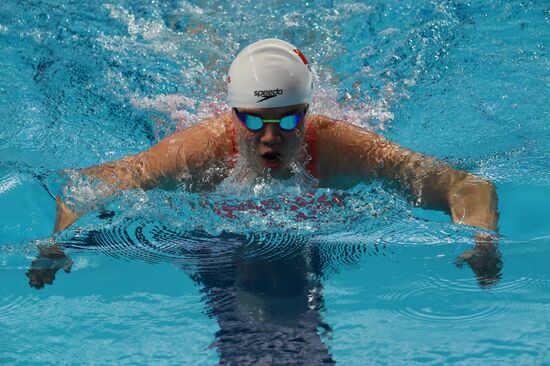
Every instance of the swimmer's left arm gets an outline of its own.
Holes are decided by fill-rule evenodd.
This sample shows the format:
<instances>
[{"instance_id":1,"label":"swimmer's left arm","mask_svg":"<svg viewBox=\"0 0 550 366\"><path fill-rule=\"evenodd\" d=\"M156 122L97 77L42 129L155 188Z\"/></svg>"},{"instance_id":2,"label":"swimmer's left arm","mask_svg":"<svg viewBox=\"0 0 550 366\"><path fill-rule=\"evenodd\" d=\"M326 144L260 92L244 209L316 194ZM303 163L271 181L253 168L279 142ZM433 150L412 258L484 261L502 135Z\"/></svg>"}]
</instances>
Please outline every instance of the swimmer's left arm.
<instances>
[{"instance_id":1,"label":"swimmer's left arm","mask_svg":"<svg viewBox=\"0 0 550 366\"><path fill-rule=\"evenodd\" d=\"M448 195L449 206L453 222L473 226L479 227L494 231L497 231L499 217L498 208L498 198L494 184L486 179L467 173L459 172L459 176L449 188Z\"/></svg>"},{"instance_id":2,"label":"swimmer's left arm","mask_svg":"<svg viewBox=\"0 0 550 366\"><path fill-rule=\"evenodd\" d=\"M468 225L496 231L499 217L497 209L498 205L498 199L494 185L489 181L467 172L454 169L440 160L404 149L390 142L382 157L384 167L379 171L387 177L396 178L404 189L410 192L415 202L420 206L435 209L442 209L448 212L455 223Z\"/></svg>"},{"instance_id":3,"label":"swimmer's left arm","mask_svg":"<svg viewBox=\"0 0 550 366\"><path fill-rule=\"evenodd\" d=\"M454 222L496 231L499 217L497 210L498 202L495 187L491 182L466 172L456 170L439 160L403 148L376 134L343 122L336 122L320 117L317 130L318 150L318 173L320 180L327 179L334 176L344 176L362 179L377 176L397 181L405 191L408 191L416 203L427 208L442 209L449 212ZM487 286L495 284L501 276L502 260L496 245L496 236L481 232L475 235L475 246L458 257L456 264L461 267L466 262L475 273L481 286Z\"/></svg>"},{"instance_id":4,"label":"swimmer's left arm","mask_svg":"<svg viewBox=\"0 0 550 366\"><path fill-rule=\"evenodd\" d=\"M498 222L497 205L498 201L494 185L489 181L466 172L456 170L443 162L434 158L405 149L374 133L343 122L335 122L322 121L319 125L319 153L320 175L333 175L356 176L367 178L374 176L396 180L404 190L410 194L416 204L433 209L442 209L449 212L454 222L496 231Z\"/></svg>"}]
</instances>

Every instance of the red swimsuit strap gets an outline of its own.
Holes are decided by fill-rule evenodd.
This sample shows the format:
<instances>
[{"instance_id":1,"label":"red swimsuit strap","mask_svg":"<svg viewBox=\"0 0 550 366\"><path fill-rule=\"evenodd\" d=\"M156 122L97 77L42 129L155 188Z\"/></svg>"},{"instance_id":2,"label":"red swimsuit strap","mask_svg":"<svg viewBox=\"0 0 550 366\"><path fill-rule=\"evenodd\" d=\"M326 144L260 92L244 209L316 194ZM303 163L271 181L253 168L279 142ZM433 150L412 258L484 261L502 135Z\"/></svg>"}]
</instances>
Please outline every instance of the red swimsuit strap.
<instances>
[{"instance_id":1,"label":"red swimsuit strap","mask_svg":"<svg viewBox=\"0 0 550 366\"><path fill-rule=\"evenodd\" d=\"M232 141L232 155L235 156L238 154L238 151L236 143L236 134L235 129L233 125L230 120L229 124L231 129Z\"/></svg>"},{"instance_id":2,"label":"red swimsuit strap","mask_svg":"<svg viewBox=\"0 0 550 366\"><path fill-rule=\"evenodd\" d=\"M227 120L229 121L226 121L226 131L230 129L231 135L231 142L232 146L231 157L230 159L231 163L231 170L235 165L237 160L238 150L236 142L236 134L235 129L231 120Z\"/></svg>"},{"instance_id":3,"label":"red swimsuit strap","mask_svg":"<svg viewBox=\"0 0 550 366\"><path fill-rule=\"evenodd\" d=\"M310 159L306 165L306 169L311 176L317 178L317 157L316 136L314 124L311 120L307 119L305 140L307 147L307 152Z\"/></svg>"}]
</instances>

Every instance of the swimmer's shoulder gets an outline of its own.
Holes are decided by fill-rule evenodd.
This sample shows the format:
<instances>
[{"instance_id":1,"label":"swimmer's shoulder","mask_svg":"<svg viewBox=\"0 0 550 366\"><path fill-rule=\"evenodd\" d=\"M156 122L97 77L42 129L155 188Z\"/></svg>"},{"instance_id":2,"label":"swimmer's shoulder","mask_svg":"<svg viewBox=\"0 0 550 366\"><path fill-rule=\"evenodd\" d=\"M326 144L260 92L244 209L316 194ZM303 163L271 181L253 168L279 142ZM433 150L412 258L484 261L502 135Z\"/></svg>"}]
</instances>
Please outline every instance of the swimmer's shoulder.
<instances>
[{"instance_id":1,"label":"swimmer's shoulder","mask_svg":"<svg viewBox=\"0 0 550 366\"><path fill-rule=\"evenodd\" d=\"M306 117L306 126L308 138L312 138L315 140L323 139L323 137L330 135L331 131L336 127L337 121L333 119L326 116L314 114L311 114Z\"/></svg>"},{"instance_id":2,"label":"swimmer's shoulder","mask_svg":"<svg viewBox=\"0 0 550 366\"><path fill-rule=\"evenodd\" d=\"M337 120L335 120L326 116L322 115L315 114L311 114L306 117L308 125L313 127L316 131L322 130L329 129L334 126L337 122Z\"/></svg>"},{"instance_id":3,"label":"swimmer's shoulder","mask_svg":"<svg viewBox=\"0 0 550 366\"><path fill-rule=\"evenodd\" d=\"M165 146L173 151L178 151L183 154L189 154L190 151L204 152L205 151L210 152L213 156L222 157L230 154L233 150L233 136L230 123L230 113L222 113L208 118L207 118L191 126L187 127L175 132L159 143L159 145ZM206 156L210 154L202 154Z\"/></svg>"},{"instance_id":4,"label":"swimmer's shoulder","mask_svg":"<svg viewBox=\"0 0 550 366\"><path fill-rule=\"evenodd\" d=\"M320 115L313 115L307 127L312 126L316 136L315 140L318 178L321 185L329 187L350 187L361 181L362 177L371 176L375 170L375 165L387 158L387 145L384 138L380 135L363 127L344 121Z\"/></svg>"},{"instance_id":5,"label":"swimmer's shoulder","mask_svg":"<svg viewBox=\"0 0 550 366\"><path fill-rule=\"evenodd\" d=\"M219 114L211 116L207 118L203 119L199 122L186 127L180 130L175 132L175 134L184 133L187 131L192 131L197 130L203 133L210 132L216 134L220 133L224 133L229 129L231 120L231 112L224 112Z\"/></svg>"},{"instance_id":6,"label":"swimmer's shoulder","mask_svg":"<svg viewBox=\"0 0 550 366\"><path fill-rule=\"evenodd\" d=\"M179 140L188 136L199 137L207 139L215 139L222 138L230 134L231 130L230 119L231 114L228 112L206 118L195 124L186 127L173 133L170 138Z\"/></svg>"},{"instance_id":7,"label":"swimmer's shoulder","mask_svg":"<svg viewBox=\"0 0 550 366\"><path fill-rule=\"evenodd\" d=\"M316 137L321 139L325 138L330 139L341 137L345 139L349 137L354 137L360 135L364 138L375 138L379 137L377 134L371 131L342 120L336 119L322 115L310 115L308 118L308 124L313 130Z\"/></svg>"},{"instance_id":8,"label":"swimmer's shoulder","mask_svg":"<svg viewBox=\"0 0 550 366\"><path fill-rule=\"evenodd\" d=\"M231 136L232 131L231 122L231 112L226 112L207 118L198 123L203 129L216 138Z\"/></svg>"}]
</instances>

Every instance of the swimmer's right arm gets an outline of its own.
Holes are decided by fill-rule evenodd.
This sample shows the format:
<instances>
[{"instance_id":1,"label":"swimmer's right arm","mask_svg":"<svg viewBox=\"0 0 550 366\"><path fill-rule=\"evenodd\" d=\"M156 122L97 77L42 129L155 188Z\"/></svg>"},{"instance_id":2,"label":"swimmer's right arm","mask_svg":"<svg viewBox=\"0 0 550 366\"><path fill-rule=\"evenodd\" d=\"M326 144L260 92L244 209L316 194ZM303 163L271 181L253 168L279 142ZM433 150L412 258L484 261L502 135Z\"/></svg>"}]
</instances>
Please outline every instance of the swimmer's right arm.
<instances>
[{"instance_id":1,"label":"swimmer's right arm","mask_svg":"<svg viewBox=\"0 0 550 366\"><path fill-rule=\"evenodd\" d=\"M202 178L205 171L226 159L231 154L232 144L226 129L225 114L177 132L167 137L147 150L137 154L128 156L116 161L109 162L83 169L78 171L82 175L98 179L109 186L103 195L110 195L115 194L121 190L138 188L146 190L159 187L165 183L184 177L191 182L197 182ZM86 212L73 212L59 197L55 200L57 206L54 233L70 226Z\"/></svg>"},{"instance_id":2,"label":"swimmer's right arm","mask_svg":"<svg viewBox=\"0 0 550 366\"><path fill-rule=\"evenodd\" d=\"M137 188L146 190L158 187L162 182L174 180L180 176L186 176L192 179L198 179L206 169L210 167L212 163L224 157L227 149L225 138L225 128L220 118L206 121L172 134L147 150L137 154L128 156L116 161L106 163L81 170L82 174L97 178L119 190Z\"/></svg>"}]
</instances>

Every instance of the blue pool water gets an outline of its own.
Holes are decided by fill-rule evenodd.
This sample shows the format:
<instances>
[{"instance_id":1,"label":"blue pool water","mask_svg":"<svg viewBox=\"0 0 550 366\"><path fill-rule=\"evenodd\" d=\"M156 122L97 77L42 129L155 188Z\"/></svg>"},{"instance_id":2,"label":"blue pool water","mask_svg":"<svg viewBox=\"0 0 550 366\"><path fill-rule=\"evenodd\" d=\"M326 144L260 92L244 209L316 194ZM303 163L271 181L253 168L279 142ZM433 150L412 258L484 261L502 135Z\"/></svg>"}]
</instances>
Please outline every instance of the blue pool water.
<instances>
[{"instance_id":1,"label":"blue pool water","mask_svg":"<svg viewBox=\"0 0 550 366\"><path fill-rule=\"evenodd\" d=\"M550 124L550 62L547 55L550 39L550 5L543 1L348 1L286 2L174 1L62 2L46 0L0 3L0 363L7 364L286 364L398 365L429 364L550 365ZM445 214L412 207L406 198L373 181L345 190L313 190L303 181L244 186L229 180L214 192L197 194L183 191L128 191L93 206L99 190L84 181L71 193L62 185L80 179L64 169L86 167L143 150L170 133L226 109L224 77L232 59L244 45L265 37L279 37L299 46L313 64L316 81L313 112L339 118L373 130L409 148L441 158L449 164L493 180L499 194L500 225L493 286L482 286L469 266L456 267L456 258L473 247L476 229L453 225ZM49 243L56 209L51 194L65 194L75 207L93 210L56 239L74 261L70 275L59 271L53 284L39 290L31 288L25 275L40 246ZM293 204L308 199L298 219ZM274 198L282 204L275 210L270 209Z\"/></svg>"}]
</instances>

